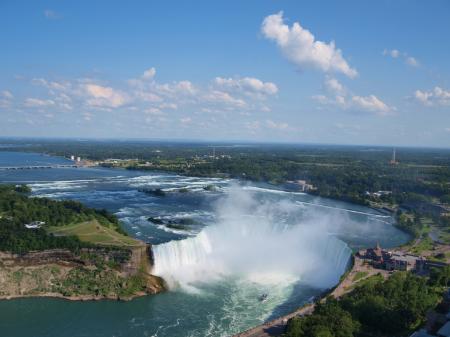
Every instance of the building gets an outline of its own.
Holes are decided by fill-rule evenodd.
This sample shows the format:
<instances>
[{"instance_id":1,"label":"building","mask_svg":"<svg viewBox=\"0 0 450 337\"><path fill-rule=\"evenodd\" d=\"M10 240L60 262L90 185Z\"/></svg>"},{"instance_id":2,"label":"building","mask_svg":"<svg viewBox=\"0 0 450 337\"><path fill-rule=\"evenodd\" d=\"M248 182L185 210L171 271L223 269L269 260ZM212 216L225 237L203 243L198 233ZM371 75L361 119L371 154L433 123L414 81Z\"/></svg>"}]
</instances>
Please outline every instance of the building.
<instances>
[{"instance_id":1,"label":"building","mask_svg":"<svg viewBox=\"0 0 450 337\"><path fill-rule=\"evenodd\" d=\"M297 180L295 181L287 181L286 183L286 187L301 191L302 192L308 192L316 189L312 184L308 184L306 180Z\"/></svg>"},{"instance_id":2,"label":"building","mask_svg":"<svg viewBox=\"0 0 450 337\"><path fill-rule=\"evenodd\" d=\"M399 163L396 159L396 150L394 147L393 150L392 157L389 163L392 165L397 165Z\"/></svg>"},{"instance_id":3,"label":"building","mask_svg":"<svg viewBox=\"0 0 450 337\"><path fill-rule=\"evenodd\" d=\"M28 229L36 229L41 228L44 224L45 226L45 222L41 221L33 221L33 222L23 225Z\"/></svg>"},{"instance_id":4,"label":"building","mask_svg":"<svg viewBox=\"0 0 450 337\"><path fill-rule=\"evenodd\" d=\"M70 160L75 161L75 157L76 156L72 155L70 156Z\"/></svg>"},{"instance_id":5,"label":"building","mask_svg":"<svg viewBox=\"0 0 450 337\"><path fill-rule=\"evenodd\" d=\"M77 157L76 160L77 162L81 162L81 157Z\"/></svg>"},{"instance_id":6,"label":"building","mask_svg":"<svg viewBox=\"0 0 450 337\"><path fill-rule=\"evenodd\" d=\"M395 270L408 271L412 270L417 269L417 263L421 258L417 256L410 254L391 253L390 257L385 263L385 269L388 270Z\"/></svg>"},{"instance_id":7,"label":"building","mask_svg":"<svg viewBox=\"0 0 450 337\"><path fill-rule=\"evenodd\" d=\"M392 194L392 191L379 190L379 191L371 193L372 192L366 191L366 195L373 197L375 197L379 198L383 196Z\"/></svg>"},{"instance_id":8,"label":"building","mask_svg":"<svg viewBox=\"0 0 450 337\"><path fill-rule=\"evenodd\" d=\"M422 270L424 267L423 261L427 261L425 259L415 255L402 253L403 252L392 252L382 249L378 243L375 248L370 248L363 250L358 253L361 258L365 259L370 261L375 268L383 269L392 271L395 270L407 271L414 270Z\"/></svg>"}]
</instances>

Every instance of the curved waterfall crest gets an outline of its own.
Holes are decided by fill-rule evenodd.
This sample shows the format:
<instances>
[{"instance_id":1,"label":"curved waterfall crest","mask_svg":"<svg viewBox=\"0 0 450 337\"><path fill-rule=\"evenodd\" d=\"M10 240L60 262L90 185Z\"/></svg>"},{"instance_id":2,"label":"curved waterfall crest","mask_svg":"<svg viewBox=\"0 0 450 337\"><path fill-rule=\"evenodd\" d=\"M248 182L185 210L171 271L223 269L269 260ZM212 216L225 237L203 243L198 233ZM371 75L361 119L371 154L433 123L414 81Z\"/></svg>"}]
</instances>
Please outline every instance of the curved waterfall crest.
<instances>
[{"instance_id":1,"label":"curved waterfall crest","mask_svg":"<svg viewBox=\"0 0 450 337\"><path fill-rule=\"evenodd\" d=\"M162 277L171 285L190 285L226 276L237 275L243 277L252 275L252 279L260 280L273 279L272 276L301 279L302 281L318 287L328 287L334 285L345 271L352 251L343 241L329 234L322 221L314 221L289 225L278 223L273 211L277 205L257 205L248 192L239 189L232 191L217 209L218 222L206 228L195 237L178 240L154 246L154 259L155 263L153 273Z\"/></svg>"}]
</instances>

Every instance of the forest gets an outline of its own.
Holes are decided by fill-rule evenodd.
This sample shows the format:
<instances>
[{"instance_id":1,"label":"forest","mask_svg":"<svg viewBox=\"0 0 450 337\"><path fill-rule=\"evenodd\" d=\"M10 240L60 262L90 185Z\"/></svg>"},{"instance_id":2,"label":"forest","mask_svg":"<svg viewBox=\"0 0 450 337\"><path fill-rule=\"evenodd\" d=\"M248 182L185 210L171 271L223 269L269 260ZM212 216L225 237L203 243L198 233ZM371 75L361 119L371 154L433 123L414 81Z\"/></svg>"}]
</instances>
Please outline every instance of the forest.
<instances>
[{"instance_id":1,"label":"forest","mask_svg":"<svg viewBox=\"0 0 450 337\"><path fill-rule=\"evenodd\" d=\"M113 225L115 229L123 234L127 234L121 228L116 217L103 210L96 210L85 206L80 203L73 201L57 201L44 198L37 198L29 196L30 191L28 187L23 185L0 185L0 251L7 251L21 254L33 250L40 250L58 248L66 248L73 251L85 247L91 246L89 243L81 242L76 236L55 236L46 232L45 227L50 226L61 226L88 220L95 219L100 223L106 225ZM34 221L42 221L46 223L42 228L29 229L24 225Z\"/></svg>"},{"instance_id":2,"label":"forest","mask_svg":"<svg viewBox=\"0 0 450 337\"><path fill-rule=\"evenodd\" d=\"M449 281L450 269L447 267L439 271L435 271L429 279L413 275L409 272L399 272L392 275L389 279L385 280L381 277L375 276L365 282L350 293L337 300L329 297L325 303L318 303L313 314L303 317L294 318L289 321L284 337L331 337L394 336L407 336L424 324L428 310L434 308L439 311L448 311L448 305L441 303L442 293Z\"/></svg>"}]
</instances>

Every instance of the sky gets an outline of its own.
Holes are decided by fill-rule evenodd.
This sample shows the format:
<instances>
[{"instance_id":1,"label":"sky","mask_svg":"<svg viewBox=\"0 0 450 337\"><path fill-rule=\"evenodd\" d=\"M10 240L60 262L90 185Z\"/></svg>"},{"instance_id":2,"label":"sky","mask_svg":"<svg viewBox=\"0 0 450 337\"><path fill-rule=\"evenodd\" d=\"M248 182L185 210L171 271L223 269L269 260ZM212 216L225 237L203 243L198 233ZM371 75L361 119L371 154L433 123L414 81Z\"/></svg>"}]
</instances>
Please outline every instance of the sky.
<instances>
[{"instance_id":1,"label":"sky","mask_svg":"<svg viewBox=\"0 0 450 337\"><path fill-rule=\"evenodd\" d=\"M237 141L450 147L450 2L445 0L315 1L252 0L200 1L62 1L0 0L0 136L29 137L124 138L175 139L218 141Z\"/></svg>"}]
</instances>

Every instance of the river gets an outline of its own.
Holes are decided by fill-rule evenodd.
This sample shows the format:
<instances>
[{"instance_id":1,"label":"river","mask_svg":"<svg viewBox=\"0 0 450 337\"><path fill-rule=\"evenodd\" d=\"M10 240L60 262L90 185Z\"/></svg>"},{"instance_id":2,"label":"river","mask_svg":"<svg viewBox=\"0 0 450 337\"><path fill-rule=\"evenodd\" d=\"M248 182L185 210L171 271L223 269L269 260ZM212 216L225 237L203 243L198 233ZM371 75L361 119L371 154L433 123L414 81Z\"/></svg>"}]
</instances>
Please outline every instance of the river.
<instances>
[{"instance_id":1,"label":"river","mask_svg":"<svg viewBox=\"0 0 450 337\"><path fill-rule=\"evenodd\" d=\"M346 268L351 249L373 246L378 242L385 247L393 247L408 241L409 236L392 226L393 219L374 210L357 205L312 196L307 194L282 191L266 184L248 184L228 179L185 177L163 172L146 172L99 168L62 168L9 171L0 170L0 183L28 183L34 196L78 200L91 207L104 208L117 215L126 231L131 235L154 245L155 257L155 272L167 279L172 289L165 293L136 299L129 302L106 301L88 302L71 302L63 300L38 298L0 301L0 330L3 337L45 337L194 336L227 336L290 312L326 288L335 285ZM0 152L0 166L18 166L36 164L69 164L68 160L32 153ZM143 188L160 188L167 192L164 197L151 195L138 191ZM262 303L259 299L262 294L267 294L267 300ZM214 185L214 190L205 190L208 185Z\"/></svg>"}]
</instances>

